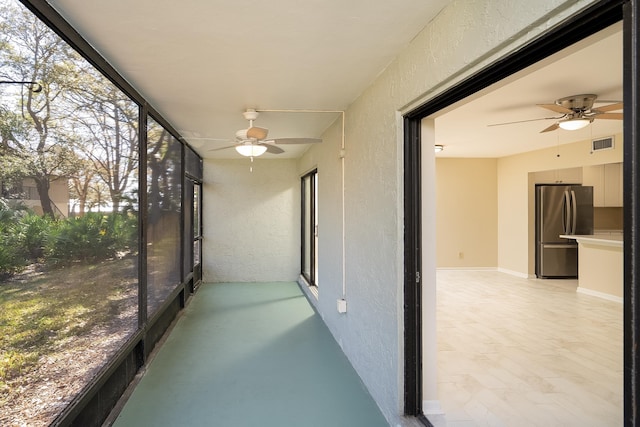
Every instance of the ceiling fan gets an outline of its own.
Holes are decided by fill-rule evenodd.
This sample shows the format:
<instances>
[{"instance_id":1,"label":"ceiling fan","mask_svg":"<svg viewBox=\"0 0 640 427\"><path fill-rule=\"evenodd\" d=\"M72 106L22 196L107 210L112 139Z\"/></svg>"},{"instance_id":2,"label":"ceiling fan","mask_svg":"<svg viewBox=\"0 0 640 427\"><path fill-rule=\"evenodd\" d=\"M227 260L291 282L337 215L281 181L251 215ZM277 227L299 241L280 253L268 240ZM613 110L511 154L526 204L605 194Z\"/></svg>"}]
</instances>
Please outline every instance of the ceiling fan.
<instances>
[{"instance_id":1,"label":"ceiling fan","mask_svg":"<svg viewBox=\"0 0 640 427\"><path fill-rule=\"evenodd\" d=\"M208 150L211 151L217 151L231 148L235 148L238 153L244 156L251 157L257 157L267 152L273 154L280 154L285 151L275 144L298 144L319 143L323 141L318 138L289 138L267 139L268 129L260 127L254 126L253 121L257 119L260 113L253 109L247 109L243 114L244 118L249 121L249 128L236 131L236 142L234 145Z\"/></svg>"},{"instance_id":2,"label":"ceiling fan","mask_svg":"<svg viewBox=\"0 0 640 427\"><path fill-rule=\"evenodd\" d=\"M537 104L538 106L561 114L559 117L550 117L489 125L494 126L526 122L540 120L556 120L556 122L541 131L541 133L553 131L559 128L566 130L577 130L587 126L596 119L623 120L623 112L611 112L623 109L623 102L616 102L606 105L594 108L593 106L597 98L596 94L582 94L580 95L573 95L558 99L552 104Z\"/></svg>"}]
</instances>

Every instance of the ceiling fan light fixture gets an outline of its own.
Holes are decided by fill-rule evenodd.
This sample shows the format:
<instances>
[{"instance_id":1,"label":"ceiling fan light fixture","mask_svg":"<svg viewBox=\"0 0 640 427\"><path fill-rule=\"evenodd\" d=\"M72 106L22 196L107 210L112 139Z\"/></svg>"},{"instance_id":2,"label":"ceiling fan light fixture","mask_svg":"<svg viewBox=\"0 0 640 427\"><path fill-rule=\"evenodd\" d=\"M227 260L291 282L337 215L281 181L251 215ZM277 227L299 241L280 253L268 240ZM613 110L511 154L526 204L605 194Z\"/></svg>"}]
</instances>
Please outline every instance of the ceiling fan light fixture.
<instances>
[{"instance_id":1,"label":"ceiling fan light fixture","mask_svg":"<svg viewBox=\"0 0 640 427\"><path fill-rule=\"evenodd\" d=\"M559 122L558 124L560 128L570 131L577 130L581 129L587 126L591 123L591 120L584 118L578 118L574 119L571 119Z\"/></svg>"},{"instance_id":2,"label":"ceiling fan light fixture","mask_svg":"<svg viewBox=\"0 0 640 427\"><path fill-rule=\"evenodd\" d=\"M257 157L263 154L267 151L267 147L265 145L245 144L237 145L235 148L238 153L246 157Z\"/></svg>"}]
</instances>

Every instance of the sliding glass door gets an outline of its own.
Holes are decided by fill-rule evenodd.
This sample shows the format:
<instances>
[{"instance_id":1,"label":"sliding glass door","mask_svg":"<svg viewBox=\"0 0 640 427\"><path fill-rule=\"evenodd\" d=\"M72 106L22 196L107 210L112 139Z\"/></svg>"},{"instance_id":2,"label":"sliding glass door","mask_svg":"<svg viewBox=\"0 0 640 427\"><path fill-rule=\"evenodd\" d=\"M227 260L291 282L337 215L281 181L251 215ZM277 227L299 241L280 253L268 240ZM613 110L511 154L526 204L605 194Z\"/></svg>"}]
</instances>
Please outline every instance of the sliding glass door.
<instances>
[{"instance_id":1,"label":"sliding glass door","mask_svg":"<svg viewBox=\"0 0 640 427\"><path fill-rule=\"evenodd\" d=\"M302 245L301 258L302 274L306 281L312 286L318 286L318 270L317 266L318 238L318 175L317 170L314 170L302 177L301 184L302 212L302 230L301 241Z\"/></svg>"}]
</instances>

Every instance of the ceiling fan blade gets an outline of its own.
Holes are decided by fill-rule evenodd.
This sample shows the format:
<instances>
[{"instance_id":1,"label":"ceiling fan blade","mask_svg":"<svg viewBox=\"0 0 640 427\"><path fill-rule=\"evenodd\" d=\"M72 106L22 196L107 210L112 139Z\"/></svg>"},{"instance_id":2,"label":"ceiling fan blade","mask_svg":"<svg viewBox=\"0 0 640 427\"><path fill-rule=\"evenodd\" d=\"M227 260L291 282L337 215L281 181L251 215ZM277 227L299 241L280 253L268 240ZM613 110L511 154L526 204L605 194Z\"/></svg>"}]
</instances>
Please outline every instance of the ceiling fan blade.
<instances>
[{"instance_id":1,"label":"ceiling fan blade","mask_svg":"<svg viewBox=\"0 0 640 427\"><path fill-rule=\"evenodd\" d=\"M198 142L202 141L207 142L233 142L228 138L220 138L200 137L181 137L180 139L187 142L194 141L198 141Z\"/></svg>"},{"instance_id":2,"label":"ceiling fan blade","mask_svg":"<svg viewBox=\"0 0 640 427\"><path fill-rule=\"evenodd\" d=\"M559 128L559 124L558 123L554 123L554 124L546 128L539 133L543 133L555 130Z\"/></svg>"},{"instance_id":3,"label":"ceiling fan blade","mask_svg":"<svg viewBox=\"0 0 640 427\"><path fill-rule=\"evenodd\" d=\"M317 138L278 138L280 139L276 139L272 140L277 144L302 144L317 143L321 143L323 139Z\"/></svg>"},{"instance_id":4,"label":"ceiling fan blade","mask_svg":"<svg viewBox=\"0 0 640 427\"><path fill-rule=\"evenodd\" d=\"M259 140L265 139L267 137L268 133L268 129L259 127L250 127L246 132L247 138L251 138Z\"/></svg>"},{"instance_id":5,"label":"ceiling fan blade","mask_svg":"<svg viewBox=\"0 0 640 427\"><path fill-rule=\"evenodd\" d=\"M215 148L207 150L208 151L217 151L226 149L235 147L238 144L236 144L232 145L218 148Z\"/></svg>"},{"instance_id":6,"label":"ceiling fan blade","mask_svg":"<svg viewBox=\"0 0 640 427\"><path fill-rule=\"evenodd\" d=\"M529 122L545 120L555 120L563 118L565 116L562 116L558 117L549 117L541 118L531 119L516 121L500 123L492 124L487 125L488 127L505 125L522 123Z\"/></svg>"},{"instance_id":7,"label":"ceiling fan blade","mask_svg":"<svg viewBox=\"0 0 640 427\"><path fill-rule=\"evenodd\" d=\"M603 113L595 116L595 119L602 119L619 120L623 120L623 113Z\"/></svg>"},{"instance_id":8,"label":"ceiling fan blade","mask_svg":"<svg viewBox=\"0 0 640 427\"><path fill-rule=\"evenodd\" d=\"M537 104L537 106L556 112L564 114L573 114L574 112L573 110L569 109L557 104Z\"/></svg>"},{"instance_id":9,"label":"ceiling fan blade","mask_svg":"<svg viewBox=\"0 0 640 427\"><path fill-rule=\"evenodd\" d=\"M614 111L623 109L623 103L621 102L611 104L602 106L595 108L592 109L592 111L597 112L603 112Z\"/></svg>"},{"instance_id":10,"label":"ceiling fan blade","mask_svg":"<svg viewBox=\"0 0 640 427\"><path fill-rule=\"evenodd\" d=\"M262 144L268 149L266 150L268 153L275 154L279 154L284 153L284 150L272 144Z\"/></svg>"}]
</instances>

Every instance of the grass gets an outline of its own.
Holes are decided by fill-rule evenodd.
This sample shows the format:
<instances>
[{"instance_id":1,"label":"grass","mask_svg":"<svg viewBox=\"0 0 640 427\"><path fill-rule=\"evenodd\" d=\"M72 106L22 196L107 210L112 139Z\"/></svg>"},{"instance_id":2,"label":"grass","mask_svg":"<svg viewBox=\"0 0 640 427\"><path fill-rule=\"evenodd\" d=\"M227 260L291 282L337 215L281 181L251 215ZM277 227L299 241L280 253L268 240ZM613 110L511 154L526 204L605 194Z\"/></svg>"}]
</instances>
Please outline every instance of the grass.
<instances>
[{"instance_id":1,"label":"grass","mask_svg":"<svg viewBox=\"0 0 640 427\"><path fill-rule=\"evenodd\" d=\"M97 326L111 322L120 312L138 303L131 290L137 286L136 257L127 257L122 259L105 261L94 265L77 265L40 272L25 273L10 281L0 282L0 392L6 390L8 382L20 377L34 368L42 357L54 351L64 342L87 333Z\"/></svg>"}]
</instances>

